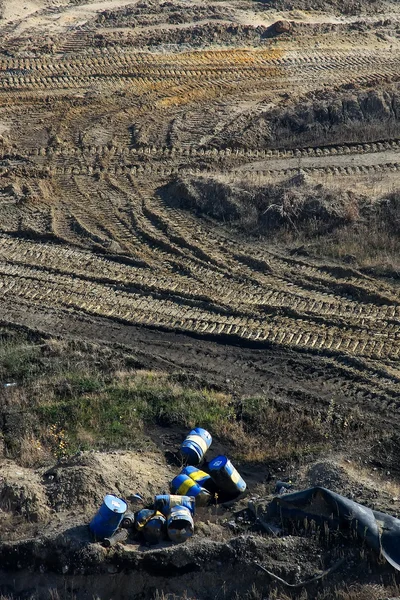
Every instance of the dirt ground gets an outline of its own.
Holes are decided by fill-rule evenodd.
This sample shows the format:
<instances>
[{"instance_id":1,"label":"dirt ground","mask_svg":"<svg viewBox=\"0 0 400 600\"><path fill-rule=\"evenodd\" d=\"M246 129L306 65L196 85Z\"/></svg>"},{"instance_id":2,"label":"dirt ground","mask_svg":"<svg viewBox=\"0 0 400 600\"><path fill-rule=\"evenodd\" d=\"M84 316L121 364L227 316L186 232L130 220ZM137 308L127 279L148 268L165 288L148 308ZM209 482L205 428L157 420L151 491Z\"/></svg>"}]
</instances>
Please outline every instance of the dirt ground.
<instances>
[{"instance_id":1,"label":"dirt ground","mask_svg":"<svg viewBox=\"0 0 400 600\"><path fill-rule=\"evenodd\" d=\"M141 507L131 494L140 492L148 503L154 493L167 491L169 482L180 469L165 461L166 451L176 450L173 441L184 436L177 431L168 437L159 435L160 451L153 454L146 452L85 453L62 461L53 468L34 471L3 461L0 499L2 531L0 585L1 593L24 597L52 598L50 589L81 599L97 597L152 598L161 590L180 596L183 591L192 598L214 598L217 590L223 599L250 590L276 591L274 583L263 575L258 563L292 584L309 580L336 564L341 566L324 584L325 592L334 595L339 585L362 583L365 594L374 589L374 598L384 597L385 586L393 585L393 569L381 563L357 541L342 534L326 538L315 532L291 531L282 537L266 536L254 514L247 508L249 503L262 512L272 499L276 480L291 478L293 489L301 489L314 485L324 485L372 508L393 513L399 511L398 485L382 480L378 491L376 473L370 474L341 455L309 464L295 473L285 469L269 473L252 470L241 464L240 469L249 486L246 496L231 504L197 509L195 521L195 537L185 544L177 546L168 542L152 547L131 536L125 544L108 550L91 540L87 524L95 512L104 493L114 492L127 499L132 511ZM321 589L310 581L306 590L313 598ZM234 570L244 570L240 580L235 579Z\"/></svg>"},{"instance_id":2,"label":"dirt ground","mask_svg":"<svg viewBox=\"0 0 400 600\"><path fill-rule=\"evenodd\" d=\"M70 598L150 598L158 591L191 597L233 597L234 591L269 590L271 583L254 563L259 561L292 583L301 581L332 565L342 551L348 563L329 582L332 598L342 579L347 586L363 584L366 598L384 598L394 577L392 569L371 559L367 552L345 539L332 545L301 534L272 539L259 530L247 512L247 500L268 501L277 477L295 478L298 488L319 484L395 515L400 511L398 453L400 393L400 308L398 256L388 255L384 269L368 268L350 253L342 262L316 255L305 242L271 238L267 231L247 235L224 222L218 201L226 189L225 205L234 212L238 195L245 198L250 185L260 190L278 185L316 190L341 199L341 218L359 224L352 197L364 197L372 208L399 189L400 147L400 5L385 1L213 1L107 0L103 2L24 0L2 0L0 10L0 325L42 336L85 340L132 354L138 367L179 373L190 382L199 379L234 396L266 395L284 408L298 407L317 418L333 405L340 416L357 409L362 426L386 440L378 447L342 450L305 465L240 465L249 483L249 496L227 509L210 508L199 520L197 535L185 548L139 549L133 542L108 553L98 545L88 545L85 524L106 491L127 495L139 491L147 497L166 487L177 467L167 459L186 432L149 430L158 451L84 454L44 472L25 469L4 458L0 466L1 554L0 593L27 597L30 589L45 597L49 586L67 590ZM19 524L29 521L29 537L19 536ZM243 580L235 589L235 572L242 568ZM318 587L309 590L309 597L317 597ZM197 209L208 203L209 213Z\"/></svg>"}]
</instances>

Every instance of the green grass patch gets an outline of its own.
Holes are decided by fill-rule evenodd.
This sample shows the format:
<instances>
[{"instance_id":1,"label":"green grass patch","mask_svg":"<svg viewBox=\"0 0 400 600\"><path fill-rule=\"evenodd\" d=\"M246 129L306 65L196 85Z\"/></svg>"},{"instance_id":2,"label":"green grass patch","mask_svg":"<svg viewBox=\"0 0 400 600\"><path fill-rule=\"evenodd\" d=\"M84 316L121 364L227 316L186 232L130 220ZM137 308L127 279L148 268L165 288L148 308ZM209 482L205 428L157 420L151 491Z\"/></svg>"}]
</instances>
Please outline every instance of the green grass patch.
<instances>
[{"instance_id":1,"label":"green grass patch","mask_svg":"<svg viewBox=\"0 0 400 600\"><path fill-rule=\"evenodd\" d=\"M163 426L180 425L189 428L199 424L211 430L218 430L225 422L234 418L234 412L229 396L212 391L184 388L169 380L167 375L136 371L119 376L117 374L112 383L106 383L103 379L77 373L67 374L56 386L57 392L50 401L39 401L34 410L40 423L47 428L53 425L66 432L73 448L79 446L80 432L85 431L97 446L120 447L132 442L137 437L137 433L153 423Z\"/></svg>"},{"instance_id":2,"label":"green grass patch","mask_svg":"<svg viewBox=\"0 0 400 600\"><path fill-rule=\"evenodd\" d=\"M327 407L326 413L310 416L302 409L283 401L275 402L268 397L238 398L201 386L198 380L190 376L132 369L133 356L117 355L114 350L52 340L33 344L22 339L0 343L1 371L5 381L18 377L18 385L7 389L0 398L1 422L0 436L3 440L6 455L31 466L53 459L72 454L79 450L96 449L142 448L155 426L182 428L182 436L193 427L201 426L209 430L214 438L222 442L233 458L254 462L273 460L294 459L326 449L335 441L353 435L350 416L338 418L336 407Z\"/></svg>"},{"instance_id":3,"label":"green grass patch","mask_svg":"<svg viewBox=\"0 0 400 600\"><path fill-rule=\"evenodd\" d=\"M24 381L35 376L42 371L41 358L41 348L37 345L28 343L22 340L17 344L13 341L0 339L0 381L9 382Z\"/></svg>"}]
</instances>

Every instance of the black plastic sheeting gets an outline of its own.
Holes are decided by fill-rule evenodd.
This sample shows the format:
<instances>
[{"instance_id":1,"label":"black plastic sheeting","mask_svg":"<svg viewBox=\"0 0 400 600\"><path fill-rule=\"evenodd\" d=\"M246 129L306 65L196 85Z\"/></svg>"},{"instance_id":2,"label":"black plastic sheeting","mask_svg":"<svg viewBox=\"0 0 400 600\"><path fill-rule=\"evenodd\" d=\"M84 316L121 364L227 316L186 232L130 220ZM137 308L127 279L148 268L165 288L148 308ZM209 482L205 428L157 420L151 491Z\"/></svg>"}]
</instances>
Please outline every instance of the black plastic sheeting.
<instances>
[{"instance_id":1,"label":"black plastic sheeting","mask_svg":"<svg viewBox=\"0 0 400 600\"><path fill-rule=\"evenodd\" d=\"M314 487L306 490L275 497L268 507L268 517L278 517L296 520L307 518L311 519L318 523L327 523L330 527L347 528L356 532L370 547L383 556L395 569L400 570L400 520L387 514L375 511L322 487Z\"/></svg>"}]
</instances>

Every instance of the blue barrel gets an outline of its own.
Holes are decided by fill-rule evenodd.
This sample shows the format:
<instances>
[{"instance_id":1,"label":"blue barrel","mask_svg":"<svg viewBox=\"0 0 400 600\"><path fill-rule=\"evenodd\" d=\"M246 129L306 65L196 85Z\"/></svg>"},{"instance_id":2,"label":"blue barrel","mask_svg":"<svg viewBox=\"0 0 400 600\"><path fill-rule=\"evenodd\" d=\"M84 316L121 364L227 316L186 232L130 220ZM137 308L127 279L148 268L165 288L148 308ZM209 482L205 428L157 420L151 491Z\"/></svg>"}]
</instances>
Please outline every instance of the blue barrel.
<instances>
[{"instance_id":1,"label":"blue barrel","mask_svg":"<svg viewBox=\"0 0 400 600\"><path fill-rule=\"evenodd\" d=\"M217 490L215 483L209 474L201 470L197 467L192 466L188 466L181 470L181 474L187 475L192 479L199 485L205 489L212 494L216 492Z\"/></svg>"},{"instance_id":2,"label":"blue barrel","mask_svg":"<svg viewBox=\"0 0 400 600\"><path fill-rule=\"evenodd\" d=\"M142 530L143 537L146 543L153 545L161 542L165 536L166 532L166 518L160 511L156 511L147 521Z\"/></svg>"},{"instance_id":3,"label":"blue barrel","mask_svg":"<svg viewBox=\"0 0 400 600\"><path fill-rule=\"evenodd\" d=\"M142 509L136 513L135 516L135 527L138 531L142 531L146 524L149 520L154 515L155 511L151 509Z\"/></svg>"},{"instance_id":4,"label":"blue barrel","mask_svg":"<svg viewBox=\"0 0 400 600\"><path fill-rule=\"evenodd\" d=\"M212 438L209 432L201 428L196 428L190 431L190 432L181 445L180 449L181 453L188 463L194 465L198 465L202 460L205 454L209 448L212 442Z\"/></svg>"},{"instance_id":5,"label":"blue barrel","mask_svg":"<svg viewBox=\"0 0 400 600\"><path fill-rule=\"evenodd\" d=\"M123 516L127 509L127 505L125 501L113 495L105 495L103 503L95 516L90 523L89 526L96 539L101 539L111 537L118 528L123 518Z\"/></svg>"},{"instance_id":6,"label":"blue barrel","mask_svg":"<svg viewBox=\"0 0 400 600\"><path fill-rule=\"evenodd\" d=\"M185 496L189 496L194 497L197 506L203 506L209 503L212 498L210 493L206 490L200 486L192 479L188 475L180 474L174 478L170 485L171 492L178 495Z\"/></svg>"},{"instance_id":7,"label":"blue barrel","mask_svg":"<svg viewBox=\"0 0 400 600\"><path fill-rule=\"evenodd\" d=\"M208 463L208 468L212 477L217 485L221 490L233 495L236 495L245 491L246 489L246 484L229 459L225 456L218 456Z\"/></svg>"},{"instance_id":8,"label":"blue barrel","mask_svg":"<svg viewBox=\"0 0 400 600\"><path fill-rule=\"evenodd\" d=\"M171 508L171 510L167 518L167 532L170 540L176 543L184 542L188 539L193 536L194 530L194 524L192 516L189 509L184 506L176 506Z\"/></svg>"},{"instance_id":9,"label":"blue barrel","mask_svg":"<svg viewBox=\"0 0 400 600\"><path fill-rule=\"evenodd\" d=\"M180 505L185 506L189 509L193 516L195 512L195 499L193 496L171 495L156 495L154 499L154 505L155 509L161 512L166 516L168 515L172 507Z\"/></svg>"}]
</instances>

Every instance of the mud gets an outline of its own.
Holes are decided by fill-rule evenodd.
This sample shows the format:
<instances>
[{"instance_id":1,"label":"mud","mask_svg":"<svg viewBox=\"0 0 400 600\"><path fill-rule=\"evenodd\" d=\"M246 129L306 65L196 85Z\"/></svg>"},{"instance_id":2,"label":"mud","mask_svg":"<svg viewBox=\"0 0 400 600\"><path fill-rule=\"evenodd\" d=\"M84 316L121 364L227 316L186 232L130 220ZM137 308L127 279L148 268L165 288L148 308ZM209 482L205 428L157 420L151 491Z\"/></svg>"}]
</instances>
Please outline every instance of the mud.
<instances>
[{"instance_id":1,"label":"mud","mask_svg":"<svg viewBox=\"0 0 400 600\"><path fill-rule=\"evenodd\" d=\"M87 319L68 313L46 311L40 315L30 306L7 307L3 316L7 322L28 331L37 333L47 331L50 335L88 340L129 350L137 368L154 368L180 373L183 379L191 382L199 380L236 395L264 395L279 404L296 406L311 413L326 412L332 400L345 410L350 406L359 406L365 419L385 432L397 430L397 424L389 412L396 409L399 380L395 373L378 370L376 363L343 357L338 360L315 353L300 352L253 344L245 347L241 344L234 345L227 340L210 340L142 327L127 326L108 319ZM31 327L34 318L36 329ZM374 385L370 385L373 377Z\"/></svg>"}]
</instances>

